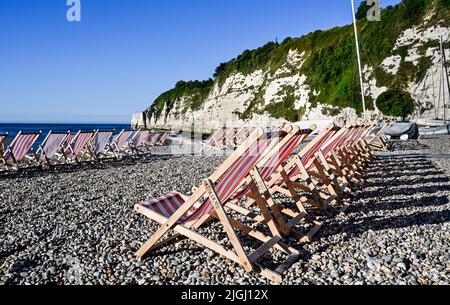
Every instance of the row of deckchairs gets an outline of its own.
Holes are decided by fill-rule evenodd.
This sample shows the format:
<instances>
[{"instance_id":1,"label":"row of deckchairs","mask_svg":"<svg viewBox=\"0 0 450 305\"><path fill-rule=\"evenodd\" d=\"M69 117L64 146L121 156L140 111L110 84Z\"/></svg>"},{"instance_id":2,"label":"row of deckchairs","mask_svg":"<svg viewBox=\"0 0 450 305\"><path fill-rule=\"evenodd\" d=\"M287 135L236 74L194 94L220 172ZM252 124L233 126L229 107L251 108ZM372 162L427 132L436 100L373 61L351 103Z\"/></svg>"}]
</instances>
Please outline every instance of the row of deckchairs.
<instances>
[{"instance_id":1,"label":"row of deckchairs","mask_svg":"<svg viewBox=\"0 0 450 305\"><path fill-rule=\"evenodd\" d=\"M18 170L22 168L39 167L46 168L63 164L73 164L88 161L100 161L106 159L118 159L126 155L139 155L148 152L151 146L161 146L166 145L169 137L169 133L153 133L148 130L123 130L114 137L115 130L78 131L75 135L68 132L58 132L50 131L37 149L33 147L43 132L35 132L31 133L19 132L5 150L4 144L8 138L8 134L4 134L0 135L0 160L4 171L13 170Z\"/></svg>"},{"instance_id":2,"label":"row of deckchairs","mask_svg":"<svg viewBox=\"0 0 450 305\"><path fill-rule=\"evenodd\" d=\"M203 143L202 151L220 150L235 149L245 141L255 129L250 127L236 128L235 127L231 128L222 127L217 130L212 136Z\"/></svg>"},{"instance_id":3,"label":"row of deckchairs","mask_svg":"<svg viewBox=\"0 0 450 305\"><path fill-rule=\"evenodd\" d=\"M284 273L299 258L299 250L286 245L286 239L294 239L301 243L310 242L323 226L322 222L318 221L317 215L326 211L331 212L324 214L336 215L345 211L348 206L342 199L344 195L351 192L361 184L365 170L372 164L375 157L367 140L372 138L375 125L355 125L340 127L332 125L321 131L309 144L304 141L315 131L316 125L306 129L288 125L279 130L256 128L237 148L200 186L193 188L193 194L188 196L175 192L135 205L135 210L160 226L137 252L136 256L140 258L170 242L186 237L242 266L248 272L256 272L274 282L280 282ZM210 220L216 220L217 227L222 227L225 237L219 241L200 233L201 226L213 225ZM277 262L278 267L270 268L264 265L262 261L268 262L272 266ZM283 254L275 259L274 252ZM248 240L256 242L256 246Z\"/></svg>"}]
</instances>

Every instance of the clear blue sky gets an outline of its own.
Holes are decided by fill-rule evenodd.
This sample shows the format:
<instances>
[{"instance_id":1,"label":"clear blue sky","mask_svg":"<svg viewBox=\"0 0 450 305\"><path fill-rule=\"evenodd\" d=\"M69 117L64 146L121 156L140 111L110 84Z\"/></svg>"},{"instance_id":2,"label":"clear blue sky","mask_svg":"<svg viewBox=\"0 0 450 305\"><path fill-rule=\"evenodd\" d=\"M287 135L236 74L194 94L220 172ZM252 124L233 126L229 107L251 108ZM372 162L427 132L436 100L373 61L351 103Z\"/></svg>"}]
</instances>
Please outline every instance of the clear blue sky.
<instances>
[{"instance_id":1,"label":"clear blue sky","mask_svg":"<svg viewBox=\"0 0 450 305\"><path fill-rule=\"evenodd\" d=\"M82 22L70 23L66 20L66 0L0 0L0 122L100 122L128 123L132 113L143 110L162 92L173 87L178 80L202 80L211 77L216 66L240 54L243 50L256 48L276 38L297 37L312 31L351 23L351 11L350 0L150 0L81 0ZM383 6L399 3L399 0L383 0Z\"/></svg>"}]
</instances>

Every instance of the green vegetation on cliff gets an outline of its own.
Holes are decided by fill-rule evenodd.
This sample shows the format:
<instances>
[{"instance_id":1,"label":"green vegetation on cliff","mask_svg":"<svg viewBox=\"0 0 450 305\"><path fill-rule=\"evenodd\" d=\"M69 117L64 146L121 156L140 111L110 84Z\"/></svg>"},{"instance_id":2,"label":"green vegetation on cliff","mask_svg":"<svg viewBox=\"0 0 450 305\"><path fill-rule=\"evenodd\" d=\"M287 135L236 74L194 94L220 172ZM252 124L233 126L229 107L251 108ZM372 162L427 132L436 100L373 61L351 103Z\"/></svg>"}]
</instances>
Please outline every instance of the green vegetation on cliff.
<instances>
[{"instance_id":1,"label":"green vegetation on cliff","mask_svg":"<svg viewBox=\"0 0 450 305\"><path fill-rule=\"evenodd\" d=\"M177 83L176 87L156 99L150 110L151 115L160 117L164 108L171 109L176 101L183 97L188 97L184 108L199 109L215 84L221 86L228 77L236 73L247 75L260 69L271 75L285 64L290 50L305 52L306 59L302 67L291 67L292 74L299 74L308 76L306 82L317 95L310 93L310 102L313 106L319 102L328 104L333 108L351 107L361 112L354 34L352 24L323 31L316 31L299 38L287 38L281 43L270 42L256 50L245 50L242 54L228 62L220 64L215 70L214 80ZM380 22L370 22L365 17L367 8L364 1L358 11L358 27L361 38L362 56L363 65L368 65L374 68L374 76L378 86L385 86L390 89L404 92L409 81L416 81L422 79L432 63L428 57L421 56L417 66L405 61L409 49L400 48L393 52L395 42L403 31L424 22L426 14L433 13L434 17L426 22L435 23L442 20L447 27L450 22L450 0L403 0L400 4L383 9ZM282 117L292 121L300 119L305 110L294 112L295 96L288 94L283 102L267 106L263 109L275 117ZM392 55L400 55L402 59L399 71L395 76L384 71L380 66L383 60ZM256 110L264 93L262 88L243 114L239 114L242 119L249 118ZM373 108L372 98L368 97L368 109ZM438 41L429 43L428 47L437 46ZM419 55L424 55L427 48L422 48Z\"/></svg>"}]
</instances>

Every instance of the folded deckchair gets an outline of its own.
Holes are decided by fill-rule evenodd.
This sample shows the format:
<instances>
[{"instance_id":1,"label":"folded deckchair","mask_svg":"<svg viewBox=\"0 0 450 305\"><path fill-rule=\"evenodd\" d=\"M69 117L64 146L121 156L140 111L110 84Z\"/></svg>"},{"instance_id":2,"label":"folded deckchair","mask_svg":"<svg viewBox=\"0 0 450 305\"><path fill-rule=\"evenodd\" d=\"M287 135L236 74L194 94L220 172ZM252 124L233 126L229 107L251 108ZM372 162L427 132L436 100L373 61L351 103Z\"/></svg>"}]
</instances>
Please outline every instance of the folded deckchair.
<instances>
[{"instance_id":1,"label":"folded deckchair","mask_svg":"<svg viewBox=\"0 0 450 305\"><path fill-rule=\"evenodd\" d=\"M40 145L38 149L33 157L33 161L39 166L46 166L50 167L54 165L58 158L58 153L62 152L67 139L71 132L56 132L50 131L44 140Z\"/></svg>"},{"instance_id":2,"label":"folded deckchair","mask_svg":"<svg viewBox=\"0 0 450 305\"><path fill-rule=\"evenodd\" d=\"M204 143L203 144L202 151L207 150L216 149L220 150L228 148L227 147L226 138L227 128L223 127L219 129Z\"/></svg>"},{"instance_id":3,"label":"folded deckchair","mask_svg":"<svg viewBox=\"0 0 450 305\"><path fill-rule=\"evenodd\" d=\"M149 252L181 235L187 237L241 265L247 272L255 271L275 282L281 282L282 274L298 258L298 251L283 244L279 235L272 232L273 237L267 236L253 228L247 226L236 219L226 210L227 203L232 200L236 201L240 197L232 197L245 183L251 171L268 150L272 148L275 143L262 129L258 129L198 188L194 192L192 196L188 197L176 192L171 193L147 202L135 206L136 211L146 216L161 226L139 250L136 254L140 258ZM197 229L204 224L210 224L206 221L212 217L218 219L226 233L232 251L226 248L218 243L198 233ZM261 266L258 262L272 250L278 250L288 256L285 262L274 271ZM242 240L237 233L237 230L263 244L255 252L249 254ZM270 213L265 212L265 223L272 229L276 222L272 218ZM260 197L258 202L263 210L267 203ZM176 231L176 235L169 235L165 240L161 239L171 230Z\"/></svg>"},{"instance_id":4,"label":"folded deckchair","mask_svg":"<svg viewBox=\"0 0 450 305\"><path fill-rule=\"evenodd\" d=\"M5 169L8 170L12 168L19 170L23 166L28 166L25 156L31 151L34 156L35 153L32 147L41 134L43 132L38 132L28 133L20 131L13 140L4 153L1 159Z\"/></svg>"},{"instance_id":5,"label":"folded deckchair","mask_svg":"<svg viewBox=\"0 0 450 305\"><path fill-rule=\"evenodd\" d=\"M129 142L130 137L133 135L134 131L130 130L122 130L113 140L113 141L111 145L111 152L112 154L116 159L120 157L126 150L128 148Z\"/></svg>"},{"instance_id":6,"label":"folded deckchair","mask_svg":"<svg viewBox=\"0 0 450 305\"><path fill-rule=\"evenodd\" d=\"M112 151L112 147L111 146L110 141L115 131L114 128L113 130L109 130L103 131L97 130L95 134L90 142L90 151L92 155L93 156L91 157L97 161L110 157L111 156L107 153Z\"/></svg>"},{"instance_id":7,"label":"folded deckchair","mask_svg":"<svg viewBox=\"0 0 450 305\"><path fill-rule=\"evenodd\" d=\"M87 155L93 156L89 146L96 132L90 131L79 131L75 136L71 137L71 140L68 144L63 151L63 156L67 163L78 163L86 160Z\"/></svg>"}]
</instances>

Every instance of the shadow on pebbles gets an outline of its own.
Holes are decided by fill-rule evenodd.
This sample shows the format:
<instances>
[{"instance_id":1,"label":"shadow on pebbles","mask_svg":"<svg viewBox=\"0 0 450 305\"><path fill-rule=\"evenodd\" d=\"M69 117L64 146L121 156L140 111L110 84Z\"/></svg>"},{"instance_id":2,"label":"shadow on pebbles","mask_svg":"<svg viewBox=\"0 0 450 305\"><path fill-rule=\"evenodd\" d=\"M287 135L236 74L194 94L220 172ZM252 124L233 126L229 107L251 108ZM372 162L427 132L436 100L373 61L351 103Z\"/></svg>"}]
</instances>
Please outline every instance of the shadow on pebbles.
<instances>
[{"instance_id":1,"label":"shadow on pebbles","mask_svg":"<svg viewBox=\"0 0 450 305\"><path fill-rule=\"evenodd\" d=\"M18 176L0 176L0 284L265 284L266 280L254 273L246 274L242 268L188 240L182 240L155 252L141 262L132 255L157 227L132 209L135 203L176 190L189 194L192 186L201 182L223 161L223 157L200 157L152 157L136 160L41 173L25 173ZM345 214L325 221L325 227L310 244L295 246L301 251L301 258L286 272L283 284L450 284L450 175L445 172L428 157L419 155L407 157L387 155L380 158L366 173L365 183L348 202L352 205ZM213 225L201 230L204 235L222 238L223 234L217 226ZM431 143L426 143L417 148L423 150Z\"/></svg>"}]
</instances>

